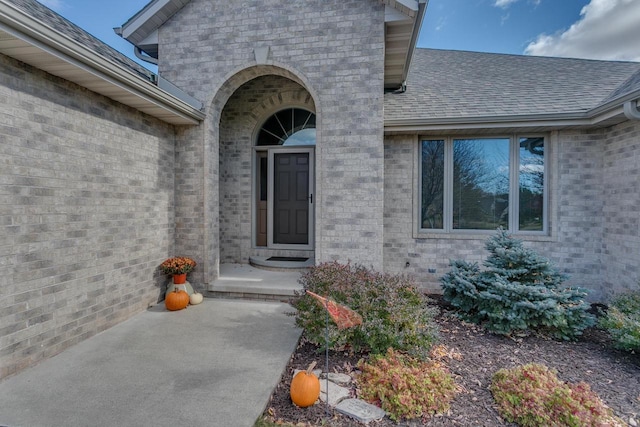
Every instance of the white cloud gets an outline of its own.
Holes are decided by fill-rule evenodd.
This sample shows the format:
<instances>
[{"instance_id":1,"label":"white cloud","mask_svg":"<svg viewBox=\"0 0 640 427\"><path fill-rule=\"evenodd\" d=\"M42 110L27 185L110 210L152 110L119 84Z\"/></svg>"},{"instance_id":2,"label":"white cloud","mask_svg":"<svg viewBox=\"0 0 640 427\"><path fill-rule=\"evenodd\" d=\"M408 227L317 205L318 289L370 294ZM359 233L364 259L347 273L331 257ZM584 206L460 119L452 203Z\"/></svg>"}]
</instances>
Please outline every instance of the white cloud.
<instances>
[{"instance_id":1,"label":"white cloud","mask_svg":"<svg viewBox=\"0 0 640 427\"><path fill-rule=\"evenodd\" d=\"M623 60L640 61L640 0L591 0L581 11L579 20L573 24L565 31L552 35L540 34L535 41L529 44L525 50L525 54L531 55L613 60Z\"/></svg>"},{"instance_id":2,"label":"white cloud","mask_svg":"<svg viewBox=\"0 0 640 427\"><path fill-rule=\"evenodd\" d=\"M509 8L511 5L519 1L520 0L493 0L494 2L493 6L498 7L505 9ZM532 4L536 7L540 4L542 0L528 0L528 2Z\"/></svg>"},{"instance_id":3,"label":"white cloud","mask_svg":"<svg viewBox=\"0 0 640 427\"><path fill-rule=\"evenodd\" d=\"M447 21L446 18L442 17L440 17L435 27L435 31L439 31L443 29L446 25Z\"/></svg>"},{"instance_id":4,"label":"white cloud","mask_svg":"<svg viewBox=\"0 0 640 427\"><path fill-rule=\"evenodd\" d=\"M495 0L494 6L503 8L507 8L508 7L512 4L518 1L519 0Z\"/></svg>"},{"instance_id":5,"label":"white cloud","mask_svg":"<svg viewBox=\"0 0 640 427\"><path fill-rule=\"evenodd\" d=\"M64 2L61 0L38 0L40 3L46 6L51 9L59 12L60 11L65 7Z\"/></svg>"}]
</instances>

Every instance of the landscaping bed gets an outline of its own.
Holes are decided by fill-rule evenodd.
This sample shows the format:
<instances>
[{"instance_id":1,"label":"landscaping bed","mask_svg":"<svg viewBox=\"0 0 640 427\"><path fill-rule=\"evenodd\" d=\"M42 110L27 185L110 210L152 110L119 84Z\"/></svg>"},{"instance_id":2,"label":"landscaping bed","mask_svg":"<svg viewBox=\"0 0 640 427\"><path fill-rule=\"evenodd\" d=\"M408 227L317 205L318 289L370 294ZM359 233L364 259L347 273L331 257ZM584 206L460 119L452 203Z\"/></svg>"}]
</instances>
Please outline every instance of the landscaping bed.
<instances>
[{"instance_id":1,"label":"landscaping bed","mask_svg":"<svg viewBox=\"0 0 640 427\"><path fill-rule=\"evenodd\" d=\"M640 355L613 349L606 333L597 328L586 328L583 336L576 342L557 341L534 335L513 338L488 333L479 326L459 321L442 301L433 297L441 309L436 321L440 329L440 343L448 348L452 357L445 356L443 361L453 374L460 391L453 401L447 413L422 420L395 422L386 417L382 421L369 424L377 426L473 426L492 426L515 425L506 422L499 415L489 388L492 375L501 368L509 368L534 362L543 364L557 370L559 379L571 383L582 381L587 382L606 404L626 423L640 425ZM319 402L308 408L298 408L292 404L289 395L289 388L294 369L305 369L313 359L324 369L325 361L324 354L314 345L306 341L303 336L268 404L264 414L265 425L274 425L267 422L298 426L356 426L362 424L330 409L328 416L326 404ZM330 351L329 371L356 375L358 361L366 355Z\"/></svg>"}]
</instances>

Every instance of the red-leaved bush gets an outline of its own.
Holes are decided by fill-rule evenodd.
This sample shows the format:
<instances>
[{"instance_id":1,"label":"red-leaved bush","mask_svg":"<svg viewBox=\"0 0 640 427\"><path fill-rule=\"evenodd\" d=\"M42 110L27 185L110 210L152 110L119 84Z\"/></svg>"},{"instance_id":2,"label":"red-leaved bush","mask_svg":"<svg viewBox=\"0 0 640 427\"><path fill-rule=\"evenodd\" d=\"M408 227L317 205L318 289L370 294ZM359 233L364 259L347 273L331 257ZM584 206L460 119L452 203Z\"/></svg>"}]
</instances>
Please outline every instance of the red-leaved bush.
<instances>
[{"instance_id":1,"label":"red-leaved bush","mask_svg":"<svg viewBox=\"0 0 640 427\"><path fill-rule=\"evenodd\" d=\"M378 405L387 412L392 420L398 421L402 419L427 418L433 414L446 412L458 389L448 369L441 363L437 361L422 361L389 349L385 355L374 356L370 362L366 363L361 361L358 365L362 372L357 378L360 398Z\"/></svg>"},{"instance_id":2,"label":"red-leaved bush","mask_svg":"<svg viewBox=\"0 0 640 427\"><path fill-rule=\"evenodd\" d=\"M502 369L495 373L490 388L498 407L500 414L508 421L527 427L545 427L624 426L623 422L615 417L612 412L591 389L587 383L567 384L558 379L556 372L543 365L532 363L511 369Z\"/></svg>"}]
</instances>

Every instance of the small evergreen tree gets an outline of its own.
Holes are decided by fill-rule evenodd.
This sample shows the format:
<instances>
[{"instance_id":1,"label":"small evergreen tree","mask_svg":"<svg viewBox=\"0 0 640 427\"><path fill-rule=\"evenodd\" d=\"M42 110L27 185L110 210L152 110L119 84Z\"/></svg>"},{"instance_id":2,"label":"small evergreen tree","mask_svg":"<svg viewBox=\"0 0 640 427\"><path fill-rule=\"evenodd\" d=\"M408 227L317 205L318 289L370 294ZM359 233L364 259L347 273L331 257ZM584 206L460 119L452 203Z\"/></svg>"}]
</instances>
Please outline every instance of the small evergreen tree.
<instances>
[{"instance_id":1,"label":"small evergreen tree","mask_svg":"<svg viewBox=\"0 0 640 427\"><path fill-rule=\"evenodd\" d=\"M484 264L486 268L482 271L477 263L470 263L460 260L451 261L451 271L441 278L444 295L444 299L458 309L462 318L472 322L482 324L490 331L506 335L519 331L535 330L546 333L556 338L573 339L595 323L594 317L586 312L589 306L584 300L587 292L581 288L563 288L562 283L567 277L553 268L549 261L532 250L523 247L522 242L509 236L507 232L500 228L497 234L488 239L484 247L491 253Z\"/></svg>"},{"instance_id":2,"label":"small evergreen tree","mask_svg":"<svg viewBox=\"0 0 640 427\"><path fill-rule=\"evenodd\" d=\"M614 341L614 345L619 348L632 351L636 351L640 350L640 289L632 292L622 294L613 299L606 314L600 318L599 325L608 331Z\"/></svg>"}]
</instances>

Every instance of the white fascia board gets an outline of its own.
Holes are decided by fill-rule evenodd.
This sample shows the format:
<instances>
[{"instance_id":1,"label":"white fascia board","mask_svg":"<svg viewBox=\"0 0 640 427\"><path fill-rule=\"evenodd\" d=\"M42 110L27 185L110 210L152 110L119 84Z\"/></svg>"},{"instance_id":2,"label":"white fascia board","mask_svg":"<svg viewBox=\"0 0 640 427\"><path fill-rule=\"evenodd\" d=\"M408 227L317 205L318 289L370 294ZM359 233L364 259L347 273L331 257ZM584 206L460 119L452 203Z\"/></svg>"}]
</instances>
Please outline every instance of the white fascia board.
<instances>
[{"instance_id":1,"label":"white fascia board","mask_svg":"<svg viewBox=\"0 0 640 427\"><path fill-rule=\"evenodd\" d=\"M162 8L173 0L155 0L149 4L128 21L121 27L122 33L122 37L127 40L134 33L156 14L162 10Z\"/></svg>"},{"instance_id":2,"label":"white fascia board","mask_svg":"<svg viewBox=\"0 0 640 427\"><path fill-rule=\"evenodd\" d=\"M412 34L406 59L405 60L405 65L403 71L403 82L407 79L411 63L421 28L428 3L428 0L421 0L416 3L418 7L418 11L413 24Z\"/></svg>"},{"instance_id":3,"label":"white fascia board","mask_svg":"<svg viewBox=\"0 0 640 427\"><path fill-rule=\"evenodd\" d=\"M204 119L204 113L198 110L160 89L154 84L110 61L67 36L55 30L4 0L0 0L0 4L5 6L0 14L0 29L46 52L128 92L147 101L182 117L193 124L197 124Z\"/></svg>"}]
</instances>

